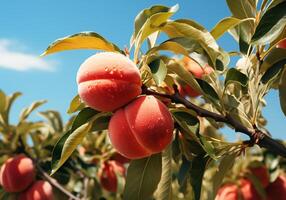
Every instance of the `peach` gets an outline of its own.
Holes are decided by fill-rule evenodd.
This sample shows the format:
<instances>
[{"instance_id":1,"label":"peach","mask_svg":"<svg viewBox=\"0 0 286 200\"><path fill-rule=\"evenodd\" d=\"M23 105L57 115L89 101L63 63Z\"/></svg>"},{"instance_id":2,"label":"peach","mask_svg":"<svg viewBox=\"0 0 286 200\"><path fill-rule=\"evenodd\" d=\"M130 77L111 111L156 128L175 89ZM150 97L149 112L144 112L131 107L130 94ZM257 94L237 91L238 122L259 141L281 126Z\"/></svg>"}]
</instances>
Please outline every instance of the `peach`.
<instances>
[{"instance_id":1,"label":"peach","mask_svg":"<svg viewBox=\"0 0 286 200\"><path fill-rule=\"evenodd\" d=\"M193 74L195 78L199 78L200 79L205 75L207 75L213 72L213 68L206 64L204 67L201 67L200 65L190 58L186 57L183 58L183 63L185 67L189 72ZM185 84L186 85L179 85L178 89L180 94L183 96L197 97L201 94L195 90L190 86Z\"/></svg>"},{"instance_id":2,"label":"peach","mask_svg":"<svg viewBox=\"0 0 286 200\"><path fill-rule=\"evenodd\" d=\"M267 200L285 200L286 198L286 177L281 175L274 181L275 182L268 184L270 185L266 188L267 196Z\"/></svg>"},{"instance_id":3,"label":"peach","mask_svg":"<svg viewBox=\"0 0 286 200\"><path fill-rule=\"evenodd\" d=\"M277 48L282 48L286 49L286 38L284 38L284 39L280 41L277 45Z\"/></svg>"},{"instance_id":4,"label":"peach","mask_svg":"<svg viewBox=\"0 0 286 200\"><path fill-rule=\"evenodd\" d=\"M239 182L239 186L238 186L234 184L227 184L220 188L217 193L215 200L237 200L241 199L246 200L261 200L261 198L253 185L250 180L246 179L240 179Z\"/></svg>"},{"instance_id":5,"label":"peach","mask_svg":"<svg viewBox=\"0 0 286 200\"><path fill-rule=\"evenodd\" d=\"M92 108L96 110L103 111L113 111L121 107L129 102L138 96L141 92L141 82L140 73L137 67L130 59L123 55L118 53L108 52L104 52L102 53L98 53L88 58L80 67L77 74L78 92L81 99L87 105Z\"/></svg>"},{"instance_id":6,"label":"peach","mask_svg":"<svg viewBox=\"0 0 286 200\"><path fill-rule=\"evenodd\" d=\"M269 184L269 174L267 168L264 166L259 166L261 167L250 168L250 170L254 176L255 175L258 178L264 188L266 188Z\"/></svg>"},{"instance_id":7,"label":"peach","mask_svg":"<svg viewBox=\"0 0 286 200\"><path fill-rule=\"evenodd\" d=\"M114 161L109 161L105 162L99 172L100 182L103 188L108 191L112 192L116 192L117 190L117 185L118 183L117 178L117 174L122 176L125 177L125 169L123 165L123 164L113 160Z\"/></svg>"},{"instance_id":8,"label":"peach","mask_svg":"<svg viewBox=\"0 0 286 200\"><path fill-rule=\"evenodd\" d=\"M130 159L137 159L149 156L153 154L161 152L167 145L171 143L173 135L173 130L174 126L172 117L166 106L160 101L153 96L140 96L125 107L117 110L110 120L108 129L111 142L117 151L124 156Z\"/></svg>"},{"instance_id":9,"label":"peach","mask_svg":"<svg viewBox=\"0 0 286 200\"><path fill-rule=\"evenodd\" d=\"M22 154L20 154L12 158L9 158L2 166L0 172L0 182L3 188L6 192L19 192L24 190L34 181L35 175L35 169L33 163L33 161L29 158Z\"/></svg>"},{"instance_id":10,"label":"peach","mask_svg":"<svg viewBox=\"0 0 286 200\"><path fill-rule=\"evenodd\" d=\"M238 185L232 184L227 184L223 186L219 189L215 198L215 200L238 200L239 198L239 190L237 186Z\"/></svg>"},{"instance_id":11,"label":"peach","mask_svg":"<svg viewBox=\"0 0 286 200\"><path fill-rule=\"evenodd\" d=\"M30 187L25 191L18 196L18 200L52 200L54 199L53 195L53 191L52 187L49 182L41 180L38 180Z\"/></svg>"},{"instance_id":12,"label":"peach","mask_svg":"<svg viewBox=\"0 0 286 200\"><path fill-rule=\"evenodd\" d=\"M241 179L240 182L240 190L244 200L261 200L261 199L260 195L259 195L251 181L248 179Z\"/></svg>"}]
</instances>

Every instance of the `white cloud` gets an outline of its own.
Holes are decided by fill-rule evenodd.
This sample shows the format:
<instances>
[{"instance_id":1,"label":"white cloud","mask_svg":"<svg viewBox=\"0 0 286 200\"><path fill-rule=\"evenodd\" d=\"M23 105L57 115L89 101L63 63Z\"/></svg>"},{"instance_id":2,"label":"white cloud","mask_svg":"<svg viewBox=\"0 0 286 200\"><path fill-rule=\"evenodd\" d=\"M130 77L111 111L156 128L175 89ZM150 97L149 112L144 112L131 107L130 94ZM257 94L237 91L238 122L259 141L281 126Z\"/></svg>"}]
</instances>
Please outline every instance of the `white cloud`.
<instances>
[{"instance_id":1,"label":"white cloud","mask_svg":"<svg viewBox=\"0 0 286 200\"><path fill-rule=\"evenodd\" d=\"M38 55L24 52L23 50L16 50L11 47L15 46L19 46L15 44L18 43L12 40L4 39L0 39L0 68L4 68L14 70L20 71L35 70L50 71L54 71L55 69L56 62L54 61L48 61L44 59ZM22 46L21 43L20 46Z\"/></svg>"}]
</instances>

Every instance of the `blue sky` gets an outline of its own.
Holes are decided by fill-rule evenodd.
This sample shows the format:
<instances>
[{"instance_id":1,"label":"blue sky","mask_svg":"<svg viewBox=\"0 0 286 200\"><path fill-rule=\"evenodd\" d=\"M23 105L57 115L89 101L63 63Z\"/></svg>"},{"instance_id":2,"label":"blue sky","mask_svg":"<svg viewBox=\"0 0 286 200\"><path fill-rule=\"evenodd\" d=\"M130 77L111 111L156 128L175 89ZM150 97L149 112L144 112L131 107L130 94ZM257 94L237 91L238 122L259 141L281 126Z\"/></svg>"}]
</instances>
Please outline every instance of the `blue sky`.
<instances>
[{"instance_id":1,"label":"blue sky","mask_svg":"<svg viewBox=\"0 0 286 200\"><path fill-rule=\"evenodd\" d=\"M197 21L210 30L221 18L231 15L224 0L218 0L214 1L206 0L183 0L175 1L165 0L155 1L147 0L135 1L119 0L121 1L111 0L98 1L90 0L78 1L62 0L60 1L52 0L46 1L31 0L27 1L1 1L0 13L0 89L9 94L16 91L20 91L24 94L17 102L12 112L12 121L17 121L16 115L20 112L20 109L36 100L47 99L48 103L39 110L52 109L59 110L65 120L69 117L66 113L69 103L72 98L77 92L75 77L79 66L86 58L94 53L94 51L69 51L48 56L40 59L39 56L51 42L58 38L75 33L83 31L95 31L122 48L130 43L128 42L133 30L133 21L138 12L145 8L155 4L163 4L169 6L179 4L180 8L178 12L173 18L190 18ZM286 121L280 109L279 104L278 95L275 90L267 96L268 106L264 112L269 122L268 128L274 137L285 139L286 138L282 131ZM226 51L236 50L237 46L230 36L226 35L218 42ZM230 130L225 132L233 134Z\"/></svg>"}]
</instances>

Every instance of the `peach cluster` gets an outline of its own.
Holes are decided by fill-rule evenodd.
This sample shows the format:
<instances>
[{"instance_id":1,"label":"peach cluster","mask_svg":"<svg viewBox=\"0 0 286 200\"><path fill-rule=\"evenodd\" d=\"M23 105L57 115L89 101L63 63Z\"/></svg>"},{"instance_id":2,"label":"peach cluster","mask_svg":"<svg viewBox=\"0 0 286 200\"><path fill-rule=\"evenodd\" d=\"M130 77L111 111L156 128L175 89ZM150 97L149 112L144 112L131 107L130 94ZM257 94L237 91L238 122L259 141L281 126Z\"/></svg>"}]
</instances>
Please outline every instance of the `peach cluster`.
<instances>
[{"instance_id":1,"label":"peach cluster","mask_svg":"<svg viewBox=\"0 0 286 200\"><path fill-rule=\"evenodd\" d=\"M222 186L218 191L215 200L237 200L241 199L246 200L259 200L263 199L259 194L252 182L247 178L243 178L238 181L238 184L231 184L229 183ZM282 175L281 175L272 183L270 183L269 178L269 174L267 169L264 165L260 167L252 168L250 170L253 175L257 178L261 184L261 186L265 189L266 195L266 200L284 200L286 197L286 177Z\"/></svg>"},{"instance_id":2,"label":"peach cluster","mask_svg":"<svg viewBox=\"0 0 286 200\"><path fill-rule=\"evenodd\" d=\"M20 154L14 157L10 158L6 161L5 161L0 170L0 183L3 188L6 192L13 193L18 193L17 200L53 200L53 196L52 187L48 182L40 180L35 180L35 174L36 174L34 165L32 160L24 155Z\"/></svg>"},{"instance_id":3,"label":"peach cluster","mask_svg":"<svg viewBox=\"0 0 286 200\"><path fill-rule=\"evenodd\" d=\"M114 113L109 123L108 131L111 142L117 151L124 156L130 159L137 159L149 156L153 154L161 152L167 145L171 143L173 135L173 119L168 109L163 103L153 96L140 95L142 86L140 73L136 65L128 58L122 54L110 52L102 52L94 55L87 59L80 67L77 74L78 92L81 99L87 106L99 111L113 111Z\"/></svg>"}]
</instances>

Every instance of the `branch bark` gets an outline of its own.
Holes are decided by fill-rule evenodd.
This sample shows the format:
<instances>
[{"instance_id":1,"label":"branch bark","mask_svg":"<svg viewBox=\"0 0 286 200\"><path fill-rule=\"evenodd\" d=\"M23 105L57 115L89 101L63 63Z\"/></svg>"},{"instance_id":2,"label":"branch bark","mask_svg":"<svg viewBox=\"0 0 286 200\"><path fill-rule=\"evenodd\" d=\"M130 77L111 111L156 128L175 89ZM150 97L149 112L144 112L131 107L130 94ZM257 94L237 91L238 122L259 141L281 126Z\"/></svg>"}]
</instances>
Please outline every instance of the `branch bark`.
<instances>
[{"instance_id":1,"label":"branch bark","mask_svg":"<svg viewBox=\"0 0 286 200\"><path fill-rule=\"evenodd\" d=\"M147 88L146 86L142 86L142 93L149 95L153 95L162 97L170 99L172 102L182 104L186 107L196 112L198 116L211 118L217 121L217 122L221 122L226 123L232 126L236 132L240 132L245 134L249 136L251 141L250 146L256 144L261 147L265 148L272 152L281 156L286 157L286 148L283 144L276 140L272 138L265 133L255 127L252 128L254 129L250 129L246 127L238 121L235 119L229 114L223 115L212 112L209 111L198 106L187 100L178 94L177 90L174 95L162 94Z\"/></svg>"}]
</instances>

